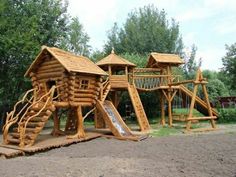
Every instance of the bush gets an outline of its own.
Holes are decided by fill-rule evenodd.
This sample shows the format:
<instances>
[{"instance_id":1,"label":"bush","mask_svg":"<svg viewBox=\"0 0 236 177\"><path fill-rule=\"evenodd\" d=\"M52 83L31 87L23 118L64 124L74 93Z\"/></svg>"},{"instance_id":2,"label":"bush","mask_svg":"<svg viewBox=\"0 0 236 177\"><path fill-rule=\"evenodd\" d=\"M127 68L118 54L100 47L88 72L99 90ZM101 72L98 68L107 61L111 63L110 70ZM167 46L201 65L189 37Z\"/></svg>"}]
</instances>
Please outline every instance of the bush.
<instances>
[{"instance_id":1,"label":"bush","mask_svg":"<svg viewBox=\"0 0 236 177\"><path fill-rule=\"evenodd\" d=\"M218 109L219 114L218 123L227 123L236 122L236 109L234 108L226 108L228 109L224 108L225 109L220 108L222 109Z\"/></svg>"}]
</instances>

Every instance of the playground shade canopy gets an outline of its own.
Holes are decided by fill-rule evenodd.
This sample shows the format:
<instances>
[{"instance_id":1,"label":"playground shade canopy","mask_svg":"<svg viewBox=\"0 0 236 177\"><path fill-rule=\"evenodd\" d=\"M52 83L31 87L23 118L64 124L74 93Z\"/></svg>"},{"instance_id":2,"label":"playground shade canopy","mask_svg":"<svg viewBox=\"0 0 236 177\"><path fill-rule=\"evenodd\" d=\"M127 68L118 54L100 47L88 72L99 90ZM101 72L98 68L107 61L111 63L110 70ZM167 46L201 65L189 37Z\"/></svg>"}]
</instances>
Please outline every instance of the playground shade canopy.
<instances>
[{"instance_id":1,"label":"playground shade canopy","mask_svg":"<svg viewBox=\"0 0 236 177\"><path fill-rule=\"evenodd\" d=\"M163 65L167 65L178 66L182 64L184 64L184 62L178 55L172 54L160 53L152 52L149 57L148 60L147 68L148 67L162 67Z\"/></svg>"},{"instance_id":2,"label":"playground shade canopy","mask_svg":"<svg viewBox=\"0 0 236 177\"><path fill-rule=\"evenodd\" d=\"M97 65L103 67L101 66L113 65L122 66L126 66L135 67L136 65L134 63L130 62L127 60L115 54L113 50L111 53L112 54L110 54L96 63Z\"/></svg>"}]
</instances>

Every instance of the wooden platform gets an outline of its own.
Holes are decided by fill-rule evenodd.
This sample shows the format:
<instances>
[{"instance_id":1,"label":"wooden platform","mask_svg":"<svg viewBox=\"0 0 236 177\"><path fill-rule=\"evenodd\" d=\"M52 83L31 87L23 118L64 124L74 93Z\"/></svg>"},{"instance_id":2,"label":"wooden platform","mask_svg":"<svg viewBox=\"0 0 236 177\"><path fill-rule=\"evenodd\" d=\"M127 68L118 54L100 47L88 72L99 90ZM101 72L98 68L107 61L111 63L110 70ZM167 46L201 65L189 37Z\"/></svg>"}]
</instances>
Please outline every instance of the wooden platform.
<instances>
[{"instance_id":1,"label":"wooden platform","mask_svg":"<svg viewBox=\"0 0 236 177\"><path fill-rule=\"evenodd\" d=\"M18 146L12 145L8 145L0 144L0 156L2 156L6 158L9 158L21 155L35 153L35 152L44 151L54 148L56 148L69 145L72 144L82 142L91 140L102 136L102 134L100 133L91 132L87 132L85 138L77 139L67 139L66 136L64 136L54 137L49 134L44 134L40 135L34 145L35 146L21 148Z\"/></svg>"}]
</instances>

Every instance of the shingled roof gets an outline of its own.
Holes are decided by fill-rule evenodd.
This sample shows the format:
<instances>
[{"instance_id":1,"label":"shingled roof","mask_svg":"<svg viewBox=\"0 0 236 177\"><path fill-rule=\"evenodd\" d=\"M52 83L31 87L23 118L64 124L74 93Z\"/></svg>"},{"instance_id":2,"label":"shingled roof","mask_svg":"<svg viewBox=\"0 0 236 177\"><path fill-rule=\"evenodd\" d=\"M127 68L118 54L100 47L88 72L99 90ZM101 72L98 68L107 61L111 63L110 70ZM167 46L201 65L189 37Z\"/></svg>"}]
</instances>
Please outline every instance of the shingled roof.
<instances>
[{"instance_id":1,"label":"shingled roof","mask_svg":"<svg viewBox=\"0 0 236 177\"><path fill-rule=\"evenodd\" d=\"M112 50L111 54L110 54L96 63L99 66L111 65L128 66L134 67L136 66L135 64L130 62L127 60L115 54L113 50Z\"/></svg>"},{"instance_id":2,"label":"shingled roof","mask_svg":"<svg viewBox=\"0 0 236 177\"><path fill-rule=\"evenodd\" d=\"M58 60L67 71L70 72L86 73L98 75L106 75L108 74L95 64L89 59L87 57L81 56L77 56L69 52L67 52L58 48L52 47L47 47L45 45L39 54L29 68L25 74L25 76L28 76L30 72L36 68L41 63L46 52L46 51L50 53L56 60Z\"/></svg>"},{"instance_id":3,"label":"shingled roof","mask_svg":"<svg viewBox=\"0 0 236 177\"><path fill-rule=\"evenodd\" d=\"M178 55L172 54L160 53L152 52L149 57L147 67L153 67L154 65L158 67L158 66L163 65L169 64L172 65L177 66L183 64L184 64L184 62Z\"/></svg>"}]
</instances>

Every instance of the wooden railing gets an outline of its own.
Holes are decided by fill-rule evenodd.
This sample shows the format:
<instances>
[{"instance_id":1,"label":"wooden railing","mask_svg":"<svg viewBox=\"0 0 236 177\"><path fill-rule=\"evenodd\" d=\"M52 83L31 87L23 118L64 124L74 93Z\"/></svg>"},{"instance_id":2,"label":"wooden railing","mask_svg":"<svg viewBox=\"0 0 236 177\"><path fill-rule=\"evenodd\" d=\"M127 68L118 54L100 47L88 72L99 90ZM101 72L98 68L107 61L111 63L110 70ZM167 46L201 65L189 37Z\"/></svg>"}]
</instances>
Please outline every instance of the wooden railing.
<instances>
[{"instance_id":1,"label":"wooden railing","mask_svg":"<svg viewBox=\"0 0 236 177\"><path fill-rule=\"evenodd\" d=\"M39 115L45 108L48 104L50 101L51 103L54 98L53 97L55 90L58 87L54 86L50 89L51 90L39 98L37 96L40 91L39 89L32 89L26 92L26 93L22 99L16 103L13 109L10 113L7 113L6 123L5 124L3 128L3 137L4 141L7 141L7 135L9 131L9 128L14 124L18 123L18 132L23 132L21 136L25 135L25 130L29 121L33 118ZM43 103L43 105L41 109L35 114L27 119L26 122L23 123L24 119L29 111L34 107L37 105L39 105L39 103ZM18 112L16 114L17 108L20 104L24 104L23 108ZM46 98L46 101L43 100ZM31 96L30 97L30 98L27 97ZM31 93L34 92L33 94Z\"/></svg>"},{"instance_id":2,"label":"wooden railing","mask_svg":"<svg viewBox=\"0 0 236 177\"><path fill-rule=\"evenodd\" d=\"M176 75L158 75L152 74L154 75L134 75L133 78L133 84L135 84L136 88L143 91L151 91L159 89L162 86L168 86L168 84L174 82L178 82L180 76Z\"/></svg>"},{"instance_id":3,"label":"wooden railing","mask_svg":"<svg viewBox=\"0 0 236 177\"><path fill-rule=\"evenodd\" d=\"M128 76L126 75L114 75L110 76L110 83L112 88L115 88L128 87Z\"/></svg>"},{"instance_id":4,"label":"wooden railing","mask_svg":"<svg viewBox=\"0 0 236 177\"><path fill-rule=\"evenodd\" d=\"M25 94L22 99L15 104L13 110L9 113L7 113L7 116L5 125L3 127L3 137L5 137L4 139L6 138L10 127L14 124L17 123L18 120L21 114L26 110L28 106L32 104L32 102L34 99L34 94L32 94L32 92L36 92L39 90L33 89L29 90L25 93ZM23 105L24 104L23 108L18 112L17 111L19 105ZM27 97L31 96L30 97L30 98Z\"/></svg>"}]
</instances>

